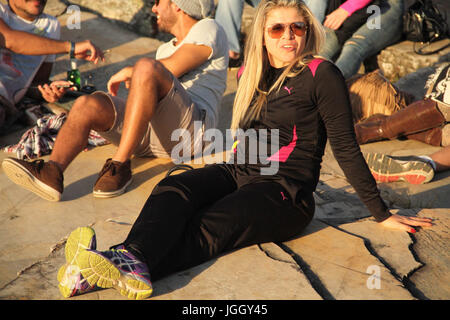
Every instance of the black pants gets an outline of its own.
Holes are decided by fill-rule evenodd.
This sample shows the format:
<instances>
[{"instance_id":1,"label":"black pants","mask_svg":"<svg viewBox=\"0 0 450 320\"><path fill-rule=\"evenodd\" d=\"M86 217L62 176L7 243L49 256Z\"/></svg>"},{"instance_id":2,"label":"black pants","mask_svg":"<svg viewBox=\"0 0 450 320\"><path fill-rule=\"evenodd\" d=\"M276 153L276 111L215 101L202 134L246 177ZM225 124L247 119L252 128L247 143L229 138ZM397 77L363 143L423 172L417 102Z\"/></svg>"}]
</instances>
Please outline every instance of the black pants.
<instances>
[{"instance_id":1,"label":"black pants","mask_svg":"<svg viewBox=\"0 0 450 320\"><path fill-rule=\"evenodd\" d=\"M259 243L284 241L299 235L312 218L314 209L294 205L280 184L273 182L262 182L245 185L239 188L229 172L219 165L213 165L189 171L163 179L154 189L133 226L123 245L147 263L153 281L168 275L200 264L229 251Z\"/></svg>"}]
</instances>

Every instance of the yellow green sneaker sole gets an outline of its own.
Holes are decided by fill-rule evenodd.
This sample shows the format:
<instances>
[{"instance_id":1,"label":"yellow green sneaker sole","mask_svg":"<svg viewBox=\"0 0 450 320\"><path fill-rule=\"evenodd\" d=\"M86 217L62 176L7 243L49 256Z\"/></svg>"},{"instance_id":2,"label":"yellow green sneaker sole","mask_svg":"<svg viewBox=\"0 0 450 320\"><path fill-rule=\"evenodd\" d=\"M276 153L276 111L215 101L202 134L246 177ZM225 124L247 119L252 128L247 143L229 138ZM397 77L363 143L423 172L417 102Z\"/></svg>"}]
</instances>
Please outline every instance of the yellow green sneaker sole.
<instances>
[{"instance_id":1,"label":"yellow green sneaker sole","mask_svg":"<svg viewBox=\"0 0 450 320\"><path fill-rule=\"evenodd\" d=\"M95 285L102 288L114 288L119 291L121 295L134 300L141 300L150 297L153 291L152 286L142 281L131 279L124 274L111 262L106 258L99 254L93 251L83 251L79 256L78 265L84 278L88 281L90 285Z\"/></svg>"},{"instance_id":2,"label":"yellow green sneaker sole","mask_svg":"<svg viewBox=\"0 0 450 320\"><path fill-rule=\"evenodd\" d=\"M76 264L78 256L81 252L90 249L96 249L96 239L95 232L92 228L88 227L80 227L72 231L67 240L65 247L65 254L66 262L71 265Z\"/></svg>"}]
</instances>

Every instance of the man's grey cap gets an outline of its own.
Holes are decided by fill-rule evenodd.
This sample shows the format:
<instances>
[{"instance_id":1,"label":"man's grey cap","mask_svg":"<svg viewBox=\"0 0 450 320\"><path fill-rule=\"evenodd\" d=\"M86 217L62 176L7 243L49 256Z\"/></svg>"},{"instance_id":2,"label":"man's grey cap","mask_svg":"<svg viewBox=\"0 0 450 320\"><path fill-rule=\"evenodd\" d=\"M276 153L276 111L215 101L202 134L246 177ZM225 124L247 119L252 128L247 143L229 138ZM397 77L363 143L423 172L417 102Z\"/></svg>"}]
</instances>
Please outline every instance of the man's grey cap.
<instances>
[{"instance_id":1,"label":"man's grey cap","mask_svg":"<svg viewBox=\"0 0 450 320\"><path fill-rule=\"evenodd\" d=\"M214 0L172 0L172 2L176 4L180 9L190 16L197 20L200 20L208 17L211 15L214 4Z\"/></svg>"}]
</instances>

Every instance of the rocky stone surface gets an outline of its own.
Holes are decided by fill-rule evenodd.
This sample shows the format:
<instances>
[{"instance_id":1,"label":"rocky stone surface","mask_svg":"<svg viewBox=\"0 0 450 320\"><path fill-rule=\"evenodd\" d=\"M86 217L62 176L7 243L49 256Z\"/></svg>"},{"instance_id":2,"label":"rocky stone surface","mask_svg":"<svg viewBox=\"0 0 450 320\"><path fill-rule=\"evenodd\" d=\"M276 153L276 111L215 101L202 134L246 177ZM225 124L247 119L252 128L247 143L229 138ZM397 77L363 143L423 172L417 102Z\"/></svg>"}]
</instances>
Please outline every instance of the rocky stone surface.
<instances>
[{"instance_id":1,"label":"rocky stone surface","mask_svg":"<svg viewBox=\"0 0 450 320\"><path fill-rule=\"evenodd\" d=\"M414 236L404 232L382 229L371 217L343 175L329 148L323 162L319 185L315 193L316 207L315 219L299 238L283 243L267 243L232 252L154 283L154 293L150 300L229 299L317 300L378 299L388 300L449 299L448 217L450 213L448 198L450 183L450 173L439 174L432 183L421 186L411 186L404 183L380 184L382 195L390 207L408 215L430 216L435 219L433 227L420 229ZM63 299L59 292L56 277L58 269L64 262L64 244L71 231L80 226L91 226L96 230L99 251L123 241L151 191L173 165L172 161L161 159L133 159L132 164L134 179L127 193L119 197L106 200L94 199L91 194L92 186L103 163L116 149L108 144L80 154L65 172L65 191L61 203L49 203L13 184L0 169L0 299L55 300ZM104 50L109 49L106 61L100 65L80 64L83 77L90 75L98 89L105 90L107 78L122 67L133 63L141 56L152 56L160 41L130 32L91 12L82 11L82 30L65 29L66 13L58 16L63 25L63 38L92 39ZM401 155L410 154L428 154L438 149L417 142L393 140L363 146L363 151L375 151ZM236 87L236 69L230 69L228 76L228 85L222 102L219 127L222 131L229 127L231 116L231 107ZM95 291L69 300L122 300L126 299L113 289ZM53 74L55 79L64 77L68 65L66 55L57 59ZM0 137L0 146L17 142L24 130ZM126 98L127 93L122 87L118 94ZM49 0L55 11L59 10L54 0ZM0 161L11 155L0 152Z\"/></svg>"},{"instance_id":2,"label":"rocky stone surface","mask_svg":"<svg viewBox=\"0 0 450 320\"><path fill-rule=\"evenodd\" d=\"M61 0L61 2L68 6L72 5L76 5L85 10L88 10L100 16L117 23L143 35L150 36L155 36L158 31L155 22L156 16L150 11L155 1L133 0L129 0L125 1L121 0L99 0L95 1L83 0Z\"/></svg>"},{"instance_id":3,"label":"rocky stone surface","mask_svg":"<svg viewBox=\"0 0 450 320\"><path fill-rule=\"evenodd\" d=\"M414 299L410 292L390 272L380 261L368 251L364 244L364 240L340 231L315 219L306 229L300 238L284 243L285 247L292 251L302 268L313 275L312 284L325 299L363 299L384 300L394 296L400 300Z\"/></svg>"},{"instance_id":4,"label":"rocky stone surface","mask_svg":"<svg viewBox=\"0 0 450 320\"><path fill-rule=\"evenodd\" d=\"M342 224L336 227L353 235L362 238L364 241L367 249L381 261L384 265L389 267L392 273L400 280L406 277L417 269L423 266L423 263L417 261L414 254L409 249L415 243L409 234L402 232L396 232L382 227L371 219L363 219L353 223ZM403 215L409 215L405 210L394 210L392 211ZM409 214L416 215L417 210L410 210Z\"/></svg>"},{"instance_id":5,"label":"rocky stone surface","mask_svg":"<svg viewBox=\"0 0 450 320\"><path fill-rule=\"evenodd\" d=\"M420 211L418 216L433 218L434 227L423 230L416 235L413 249L420 261L424 263L424 267L416 271L410 278L411 283L429 299L438 300L447 300L450 296L450 287L444 284L450 283L450 258L448 246L450 239L449 233L450 221L450 213L448 209L443 210L429 209Z\"/></svg>"},{"instance_id":6,"label":"rocky stone surface","mask_svg":"<svg viewBox=\"0 0 450 320\"><path fill-rule=\"evenodd\" d=\"M450 46L439 52L431 55L419 55L414 52L414 43L410 41L404 41L388 47L381 51L377 57L378 65L385 75L390 81L394 82L410 73L414 72L419 69L431 66L436 63L450 60ZM426 51L430 50L430 51L444 46L450 43L450 39L445 39L432 44Z\"/></svg>"}]
</instances>

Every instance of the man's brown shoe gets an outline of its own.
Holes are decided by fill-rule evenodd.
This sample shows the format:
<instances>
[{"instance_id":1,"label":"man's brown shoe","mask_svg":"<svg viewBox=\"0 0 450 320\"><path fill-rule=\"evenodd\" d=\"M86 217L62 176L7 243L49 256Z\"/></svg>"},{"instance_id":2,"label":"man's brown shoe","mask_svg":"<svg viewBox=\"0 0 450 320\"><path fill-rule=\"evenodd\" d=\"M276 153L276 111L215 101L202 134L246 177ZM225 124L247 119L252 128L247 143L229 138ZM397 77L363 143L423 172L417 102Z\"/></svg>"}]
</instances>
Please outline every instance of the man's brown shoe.
<instances>
[{"instance_id":1,"label":"man's brown shoe","mask_svg":"<svg viewBox=\"0 0 450 320\"><path fill-rule=\"evenodd\" d=\"M118 196L124 193L126 189L132 180L132 175L130 165L130 160L123 162L113 161L112 159L108 159L100 173L98 178L95 184L93 189L93 193L94 197L103 198L108 198Z\"/></svg>"},{"instance_id":2,"label":"man's brown shoe","mask_svg":"<svg viewBox=\"0 0 450 320\"><path fill-rule=\"evenodd\" d=\"M42 160L37 160L30 162L12 158L7 158L2 163L3 171L4 169L6 175L15 183L45 199L51 201L60 201L63 190L63 174L56 164L49 162L45 162Z\"/></svg>"}]
</instances>

